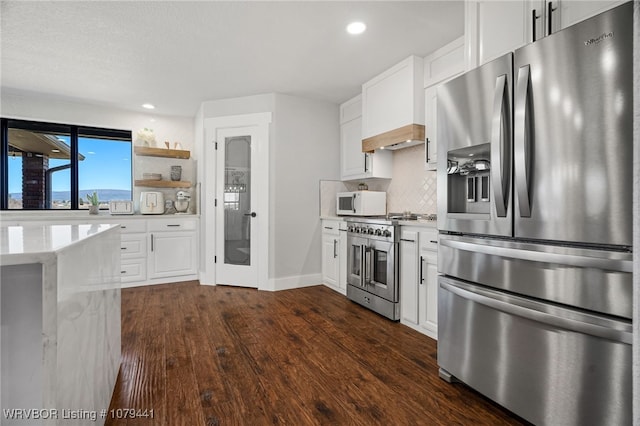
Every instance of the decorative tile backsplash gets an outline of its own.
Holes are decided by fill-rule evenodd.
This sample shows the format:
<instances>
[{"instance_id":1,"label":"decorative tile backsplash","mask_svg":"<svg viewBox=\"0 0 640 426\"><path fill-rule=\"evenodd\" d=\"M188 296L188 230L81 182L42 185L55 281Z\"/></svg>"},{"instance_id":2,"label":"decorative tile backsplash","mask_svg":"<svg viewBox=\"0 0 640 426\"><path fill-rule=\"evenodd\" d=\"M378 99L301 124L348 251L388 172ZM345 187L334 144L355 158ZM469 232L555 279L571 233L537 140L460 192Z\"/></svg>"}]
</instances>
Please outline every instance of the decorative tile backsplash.
<instances>
[{"instance_id":1,"label":"decorative tile backsplash","mask_svg":"<svg viewBox=\"0 0 640 426\"><path fill-rule=\"evenodd\" d=\"M419 214L437 214L436 197L436 172L424 170L424 145L415 146L394 151L393 156L393 179L365 179L358 181L341 182L337 181L320 181L320 200L321 216L334 216L336 207L335 203L336 193L343 191L357 191L359 183L366 183L369 190L382 191L387 191L387 212L400 213L407 211Z\"/></svg>"},{"instance_id":2,"label":"decorative tile backsplash","mask_svg":"<svg viewBox=\"0 0 640 426\"><path fill-rule=\"evenodd\" d=\"M436 198L436 171L425 171L424 154L425 145L423 144L394 151L393 158L393 178L388 186L387 193L387 204L388 212L402 212L407 211L420 214L437 214Z\"/></svg>"}]
</instances>

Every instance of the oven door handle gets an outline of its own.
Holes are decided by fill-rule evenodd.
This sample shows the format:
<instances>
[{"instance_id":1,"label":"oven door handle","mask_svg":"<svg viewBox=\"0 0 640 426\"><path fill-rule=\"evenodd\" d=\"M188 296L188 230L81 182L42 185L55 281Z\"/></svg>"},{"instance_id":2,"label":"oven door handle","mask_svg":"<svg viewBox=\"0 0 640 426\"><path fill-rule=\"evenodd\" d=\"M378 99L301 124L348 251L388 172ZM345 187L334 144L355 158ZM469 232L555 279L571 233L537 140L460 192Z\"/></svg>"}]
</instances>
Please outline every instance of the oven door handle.
<instances>
[{"instance_id":1,"label":"oven door handle","mask_svg":"<svg viewBox=\"0 0 640 426\"><path fill-rule=\"evenodd\" d=\"M365 282L365 246L360 244L360 286L364 288Z\"/></svg>"},{"instance_id":2,"label":"oven door handle","mask_svg":"<svg viewBox=\"0 0 640 426\"><path fill-rule=\"evenodd\" d=\"M363 273L364 280L364 284L367 285L371 283L372 271L372 266L371 255L372 251L371 247L368 246L364 248L364 275Z\"/></svg>"}]
</instances>

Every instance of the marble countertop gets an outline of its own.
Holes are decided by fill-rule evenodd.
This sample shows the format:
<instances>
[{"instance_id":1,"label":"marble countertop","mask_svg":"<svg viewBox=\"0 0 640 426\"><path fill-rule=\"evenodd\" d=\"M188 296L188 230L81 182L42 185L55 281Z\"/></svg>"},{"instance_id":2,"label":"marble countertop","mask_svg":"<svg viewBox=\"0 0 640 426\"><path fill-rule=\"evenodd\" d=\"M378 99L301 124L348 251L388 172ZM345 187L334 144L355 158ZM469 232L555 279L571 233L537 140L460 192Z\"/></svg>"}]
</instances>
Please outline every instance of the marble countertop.
<instances>
[{"instance_id":1,"label":"marble countertop","mask_svg":"<svg viewBox=\"0 0 640 426\"><path fill-rule=\"evenodd\" d=\"M3 221L9 222L40 221L65 220L78 220L94 222L99 222L102 220L121 220L136 219L141 220L146 219L179 218L200 218L199 214L173 214L145 215L136 213L132 215L112 215L106 210L101 211L96 215L91 215L86 211L3 211L0 216L0 223Z\"/></svg>"},{"instance_id":2,"label":"marble countertop","mask_svg":"<svg viewBox=\"0 0 640 426\"><path fill-rule=\"evenodd\" d=\"M43 255L54 254L68 247L114 229L119 229L119 225L111 224L97 224L62 224L50 225L38 224L18 226L0 226L0 260L2 264L12 264L34 262L40 261Z\"/></svg>"}]
</instances>

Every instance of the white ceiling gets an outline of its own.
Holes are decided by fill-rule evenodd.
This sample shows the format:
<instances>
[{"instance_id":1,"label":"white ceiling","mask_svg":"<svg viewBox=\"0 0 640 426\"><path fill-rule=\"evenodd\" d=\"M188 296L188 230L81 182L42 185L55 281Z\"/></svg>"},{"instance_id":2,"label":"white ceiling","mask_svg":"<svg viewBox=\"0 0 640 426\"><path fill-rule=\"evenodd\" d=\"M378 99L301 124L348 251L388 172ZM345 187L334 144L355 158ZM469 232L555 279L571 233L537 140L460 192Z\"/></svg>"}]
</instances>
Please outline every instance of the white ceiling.
<instances>
[{"instance_id":1,"label":"white ceiling","mask_svg":"<svg viewBox=\"0 0 640 426\"><path fill-rule=\"evenodd\" d=\"M79 1L75 2L41 1L1 1L1 89L10 92L32 92L44 96L70 99L132 110L141 110L141 103L155 103L157 114L194 116L202 101L276 92L340 103L359 93L361 84L410 55L424 56L463 34L464 8L462 1L357 1L353 2L325 1L246 2L196 1ZM355 37L346 33L345 27L351 20L363 20L368 26L366 33Z\"/></svg>"}]
</instances>

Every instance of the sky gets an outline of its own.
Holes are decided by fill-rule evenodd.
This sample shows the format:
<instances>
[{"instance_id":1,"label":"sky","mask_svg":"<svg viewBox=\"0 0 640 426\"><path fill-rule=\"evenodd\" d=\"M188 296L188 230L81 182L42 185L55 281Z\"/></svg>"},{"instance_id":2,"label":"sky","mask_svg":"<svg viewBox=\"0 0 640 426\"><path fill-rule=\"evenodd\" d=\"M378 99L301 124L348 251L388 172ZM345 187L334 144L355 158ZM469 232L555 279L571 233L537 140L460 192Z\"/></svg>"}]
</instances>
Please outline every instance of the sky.
<instances>
[{"instance_id":1,"label":"sky","mask_svg":"<svg viewBox=\"0 0 640 426\"><path fill-rule=\"evenodd\" d=\"M131 143L101 139L85 138L80 137L79 142L79 152L86 158L79 162L79 190L85 190L112 189L131 190L132 178L132 147ZM22 159L18 156L9 158L9 193L22 193ZM70 191L70 173L68 169L53 173L52 191ZM49 159L49 167L51 168L61 165L69 164L69 159ZM58 138L69 144L69 136L58 136Z\"/></svg>"}]
</instances>

